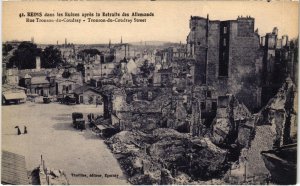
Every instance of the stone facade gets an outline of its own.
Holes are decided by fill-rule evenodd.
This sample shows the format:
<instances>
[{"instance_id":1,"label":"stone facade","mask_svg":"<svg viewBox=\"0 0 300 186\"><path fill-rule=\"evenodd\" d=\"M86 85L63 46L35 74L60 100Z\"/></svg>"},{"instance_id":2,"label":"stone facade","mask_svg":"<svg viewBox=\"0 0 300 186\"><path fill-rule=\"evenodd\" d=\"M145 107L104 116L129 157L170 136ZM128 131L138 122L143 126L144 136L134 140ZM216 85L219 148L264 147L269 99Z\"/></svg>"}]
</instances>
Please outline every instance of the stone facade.
<instances>
[{"instance_id":1,"label":"stone facade","mask_svg":"<svg viewBox=\"0 0 300 186\"><path fill-rule=\"evenodd\" d=\"M260 100L261 92L261 84L260 80L261 76L262 60L262 54L260 50L260 37L254 30L254 18L248 17L240 17L236 20L222 21L213 21L208 18L196 17L191 17L190 22L190 28L191 30L187 38L187 54L196 60L195 67L195 85L205 85L215 87L219 97L228 93L233 94L250 109L253 110L261 106Z\"/></svg>"}]
</instances>

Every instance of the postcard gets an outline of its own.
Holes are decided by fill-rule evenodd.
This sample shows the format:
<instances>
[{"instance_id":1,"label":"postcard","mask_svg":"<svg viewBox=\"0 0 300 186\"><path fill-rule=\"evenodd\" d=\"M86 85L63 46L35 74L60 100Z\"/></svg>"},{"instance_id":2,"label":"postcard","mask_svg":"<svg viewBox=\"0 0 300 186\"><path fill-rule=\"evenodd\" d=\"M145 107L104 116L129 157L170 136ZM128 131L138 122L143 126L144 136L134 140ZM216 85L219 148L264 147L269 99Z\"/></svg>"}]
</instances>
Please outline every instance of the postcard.
<instances>
[{"instance_id":1,"label":"postcard","mask_svg":"<svg viewBox=\"0 0 300 186\"><path fill-rule=\"evenodd\" d=\"M299 29L299 1L147 1L101 1L64 0L60 1L3 1L2 6L2 44L1 149L1 184L32 185L184 185L296 184L297 161L298 70L299 48Z\"/></svg>"}]
</instances>

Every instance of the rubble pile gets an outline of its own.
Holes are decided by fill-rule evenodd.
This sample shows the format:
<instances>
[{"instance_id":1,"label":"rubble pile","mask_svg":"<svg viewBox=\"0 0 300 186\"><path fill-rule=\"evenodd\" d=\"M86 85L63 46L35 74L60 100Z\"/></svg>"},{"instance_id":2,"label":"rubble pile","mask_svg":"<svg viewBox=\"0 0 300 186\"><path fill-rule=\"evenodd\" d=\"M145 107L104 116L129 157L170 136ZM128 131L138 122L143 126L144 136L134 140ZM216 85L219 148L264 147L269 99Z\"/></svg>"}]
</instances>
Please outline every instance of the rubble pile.
<instances>
[{"instance_id":1,"label":"rubble pile","mask_svg":"<svg viewBox=\"0 0 300 186\"><path fill-rule=\"evenodd\" d=\"M297 114L294 108L295 102L295 86L289 77L286 81L275 96L271 99L265 107L258 113L259 117L257 125L270 125L273 131L275 131L276 135L274 139L274 143L273 145L278 147L284 144L292 143L293 140L297 137L291 134L295 134L295 131L291 130L296 128L296 116Z\"/></svg>"},{"instance_id":2,"label":"rubble pile","mask_svg":"<svg viewBox=\"0 0 300 186\"><path fill-rule=\"evenodd\" d=\"M120 153L124 154L134 152L132 151L137 151L142 148L143 148L148 144L149 144L151 139L149 136L149 135L139 131L121 131L121 132L106 140L106 142L110 147L113 153L117 154Z\"/></svg>"},{"instance_id":3,"label":"rubble pile","mask_svg":"<svg viewBox=\"0 0 300 186\"><path fill-rule=\"evenodd\" d=\"M143 175L145 164L150 161L151 158L145 153L146 147L150 144L151 138L146 134L142 132L138 131L123 131L106 140L106 143L115 155L124 171L125 171L130 178L129 179L130 182L135 184L152 183L150 182L156 183L155 178L153 178L149 175L147 176ZM158 166L157 170L160 168Z\"/></svg>"},{"instance_id":4,"label":"rubble pile","mask_svg":"<svg viewBox=\"0 0 300 186\"><path fill-rule=\"evenodd\" d=\"M276 95L271 99L265 107L261 109L261 111L254 115L251 120L248 120L248 122L251 126L255 127L255 136L250 138L250 145L241 150L243 151L240 157L238 163L238 168L231 170L231 183L239 184L244 183L251 178L254 184L266 184L265 179L268 177L269 173L268 169L266 167L261 155L261 151L266 151L286 144L293 143L294 136L297 123L295 119L296 117L296 113L294 108L295 102L295 94L294 85L290 79L287 79ZM237 174L232 174L235 172L243 172L239 175ZM246 181L245 179L244 172L247 172Z\"/></svg>"},{"instance_id":5,"label":"rubble pile","mask_svg":"<svg viewBox=\"0 0 300 186\"><path fill-rule=\"evenodd\" d=\"M148 134L138 131L123 131L105 141L109 147L116 156L122 167L129 177L129 181L133 184L187 184L199 179L210 179L222 175L226 170L227 166L225 163L227 151L218 147L211 142L209 138L205 138L193 137L189 134L183 134L171 129L161 128L153 130L152 134Z\"/></svg>"},{"instance_id":6,"label":"rubble pile","mask_svg":"<svg viewBox=\"0 0 300 186\"><path fill-rule=\"evenodd\" d=\"M213 142L217 145L228 146L236 145L242 148L248 146L251 139L253 135L255 118L253 117L251 113L244 104L238 102L238 100L234 96L230 95L228 97L228 104L226 107L222 107L218 108L216 116L212 123L212 130L210 137Z\"/></svg>"},{"instance_id":7,"label":"rubble pile","mask_svg":"<svg viewBox=\"0 0 300 186\"><path fill-rule=\"evenodd\" d=\"M254 139L255 133L256 132L255 128L255 124L256 120L257 120L255 116L251 116L253 117L249 117L246 121L242 121L245 123L240 123L238 129L238 135L236 140L236 144L241 148L249 148L252 140Z\"/></svg>"},{"instance_id":8,"label":"rubble pile","mask_svg":"<svg viewBox=\"0 0 300 186\"><path fill-rule=\"evenodd\" d=\"M226 95L221 99L222 104L218 107L216 115L212 123L210 128L205 135L199 136L194 136L190 133L181 133L173 129L167 128L159 128L145 132L132 130L130 131L123 131L106 140L108 146L116 156L122 167L129 177L129 181L134 184L212 184L212 182L219 183L247 183L251 178L253 183L265 183L265 176L268 172L260 155L260 151L272 149L274 146L278 146L291 142L292 129L296 128L294 120L296 115L294 107L294 85L290 80L286 82L275 97L257 114L252 114L243 103L241 103L232 95Z\"/></svg>"}]
</instances>

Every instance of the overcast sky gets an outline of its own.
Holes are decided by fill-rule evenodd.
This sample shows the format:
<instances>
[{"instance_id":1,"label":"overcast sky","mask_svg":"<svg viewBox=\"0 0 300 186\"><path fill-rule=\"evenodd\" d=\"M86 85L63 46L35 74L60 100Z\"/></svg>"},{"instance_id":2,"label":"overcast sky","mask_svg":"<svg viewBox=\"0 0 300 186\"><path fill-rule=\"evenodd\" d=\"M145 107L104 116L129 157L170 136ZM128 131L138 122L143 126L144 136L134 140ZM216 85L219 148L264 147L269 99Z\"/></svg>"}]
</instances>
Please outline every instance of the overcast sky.
<instances>
[{"instance_id":1,"label":"overcast sky","mask_svg":"<svg viewBox=\"0 0 300 186\"><path fill-rule=\"evenodd\" d=\"M3 17L3 32L2 37L3 41L14 40L30 40L33 36L36 43L56 44L56 41L63 43L66 37L68 42L85 44L106 43L111 39L112 43L120 42L121 35L123 38L123 42L148 41L157 41L186 42L186 37L189 32L189 20L191 15L205 17L208 13L211 20L234 20L240 15L246 16L248 15L255 18L255 28L258 28L261 36L267 32L271 32L273 27L277 26L279 30L279 35L287 34L291 38L298 36L298 2L278 1L269 3L265 1L253 1L249 2L241 1L162 1L137 1L133 2L125 1L116 1L110 2L106 1L62 2L46 2L28 1L26 2L3 2L2 19ZM24 18L19 18L19 13L34 12L47 12L51 13L62 12L76 12L80 13L97 12L120 12L118 13L126 12L130 13L135 11L140 12L153 12L155 17L149 17L146 23L90 23L86 22L82 23L26 23Z\"/></svg>"}]
</instances>

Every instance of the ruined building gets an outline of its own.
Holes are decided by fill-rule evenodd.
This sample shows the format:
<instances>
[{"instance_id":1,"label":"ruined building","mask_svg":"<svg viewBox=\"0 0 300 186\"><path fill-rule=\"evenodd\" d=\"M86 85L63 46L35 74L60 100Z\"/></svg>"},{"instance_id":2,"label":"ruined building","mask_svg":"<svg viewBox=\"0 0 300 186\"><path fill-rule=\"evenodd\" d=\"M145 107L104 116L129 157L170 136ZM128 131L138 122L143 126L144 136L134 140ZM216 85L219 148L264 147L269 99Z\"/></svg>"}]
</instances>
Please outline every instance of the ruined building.
<instances>
[{"instance_id":1,"label":"ruined building","mask_svg":"<svg viewBox=\"0 0 300 186\"><path fill-rule=\"evenodd\" d=\"M196 16L192 16L190 20L190 32L187 38L187 56L196 59L195 70L195 85L204 86L209 86L214 87L217 95L219 96L223 96L227 93L234 94L240 102L242 102L252 111L261 106L261 82L262 54L260 50L260 38L258 34L254 29L255 20L251 17L239 17L235 20L220 21L218 20L210 20L208 16L205 18Z\"/></svg>"},{"instance_id":2,"label":"ruined building","mask_svg":"<svg viewBox=\"0 0 300 186\"><path fill-rule=\"evenodd\" d=\"M279 28L275 27L272 32L268 33L261 38L261 47L264 53L263 58L263 66L262 71L264 75L262 78L262 103L263 105L267 104L268 100L273 97L274 97L278 90L282 85L288 76L294 81L292 82L297 82L297 70L298 60L297 54L298 48L291 42L289 40L287 35L284 35L280 38L278 35L278 29Z\"/></svg>"}]
</instances>

